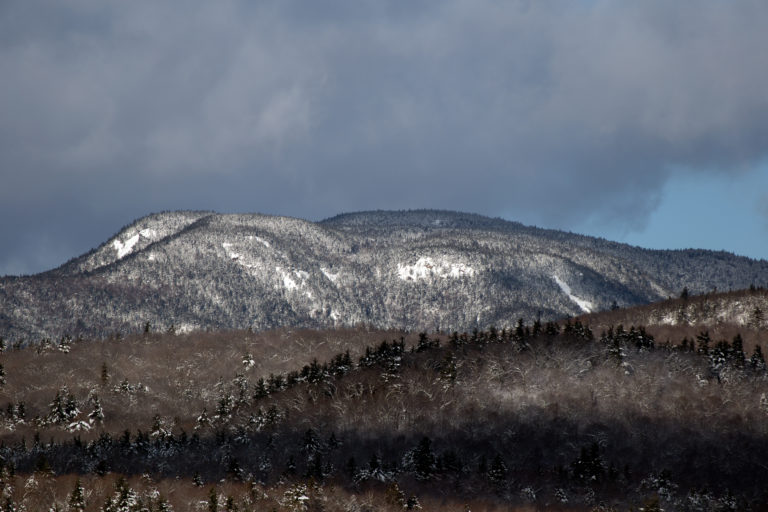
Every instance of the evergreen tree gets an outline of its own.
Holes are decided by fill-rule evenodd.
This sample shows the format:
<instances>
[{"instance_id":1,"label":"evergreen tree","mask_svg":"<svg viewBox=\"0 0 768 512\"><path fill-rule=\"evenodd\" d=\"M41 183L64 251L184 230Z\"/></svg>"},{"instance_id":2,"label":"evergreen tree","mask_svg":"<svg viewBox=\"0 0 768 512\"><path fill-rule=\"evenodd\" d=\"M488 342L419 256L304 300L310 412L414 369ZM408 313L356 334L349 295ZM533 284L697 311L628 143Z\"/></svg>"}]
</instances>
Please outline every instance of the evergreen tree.
<instances>
[{"instance_id":1,"label":"evergreen tree","mask_svg":"<svg viewBox=\"0 0 768 512\"><path fill-rule=\"evenodd\" d=\"M753 355L750 358L750 365L752 369L761 372L766 370L766 363L762 351L761 346L756 344L755 346Z\"/></svg>"},{"instance_id":2,"label":"evergreen tree","mask_svg":"<svg viewBox=\"0 0 768 512\"><path fill-rule=\"evenodd\" d=\"M301 450L305 457L307 462L311 462L322 449L322 444L320 439L316 432L310 427L305 433L302 441Z\"/></svg>"},{"instance_id":3,"label":"evergreen tree","mask_svg":"<svg viewBox=\"0 0 768 512\"><path fill-rule=\"evenodd\" d=\"M40 455L35 465L35 472L46 474L52 474L52 469L48 458L43 455ZM38 435L35 442L35 446L39 446L39 435Z\"/></svg>"},{"instance_id":4,"label":"evergreen tree","mask_svg":"<svg viewBox=\"0 0 768 512\"><path fill-rule=\"evenodd\" d=\"M215 487L212 487L209 492L208 507L208 512L218 512L219 508L218 495Z\"/></svg>"},{"instance_id":5,"label":"evergreen tree","mask_svg":"<svg viewBox=\"0 0 768 512\"><path fill-rule=\"evenodd\" d=\"M51 404L49 404L50 411L48 417L51 422L55 424L62 424L68 420L65 410L65 399L66 387L57 392Z\"/></svg>"},{"instance_id":6,"label":"evergreen tree","mask_svg":"<svg viewBox=\"0 0 768 512\"><path fill-rule=\"evenodd\" d=\"M93 409L89 415L89 420L93 423L102 424L104 419L104 414L103 409L98 396L95 394L93 394L90 400Z\"/></svg>"},{"instance_id":7,"label":"evergreen tree","mask_svg":"<svg viewBox=\"0 0 768 512\"><path fill-rule=\"evenodd\" d=\"M269 393L268 394L267 386L263 378L259 378L255 387L254 399L259 399L267 397Z\"/></svg>"},{"instance_id":8,"label":"evergreen tree","mask_svg":"<svg viewBox=\"0 0 768 512\"><path fill-rule=\"evenodd\" d=\"M571 466L573 474L575 480L582 483L595 483L601 481L605 471L605 465L602 460L599 453L599 446L595 441L589 448L585 447L581 447L581 452L579 458L572 462Z\"/></svg>"},{"instance_id":9,"label":"evergreen tree","mask_svg":"<svg viewBox=\"0 0 768 512\"><path fill-rule=\"evenodd\" d=\"M406 497L405 493L401 490L397 482L393 482L387 490L386 497L387 502L391 504L401 508L405 508L406 502Z\"/></svg>"},{"instance_id":10,"label":"evergreen tree","mask_svg":"<svg viewBox=\"0 0 768 512\"><path fill-rule=\"evenodd\" d=\"M109 380L109 373L107 364L104 362L101 367L101 380L102 386L106 386L108 384Z\"/></svg>"},{"instance_id":11,"label":"evergreen tree","mask_svg":"<svg viewBox=\"0 0 768 512\"><path fill-rule=\"evenodd\" d=\"M532 334L533 337L536 337L541 333L542 329L542 325L540 319L537 318L533 323Z\"/></svg>"},{"instance_id":12,"label":"evergreen tree","mask_svg":"<svg viewBox=\"0 0 768 512\"><path fill-rule=\"evenodd\" d=\"M77 401L73 395L69 391L64 388L64 393L65 398L63 406L65 415L66 421L72 421L80 412Z\"/></svg>"},{"instance_id":13,"label":"evergreen tree","mask_svg":"<svg viewBox=\"0 0 768 512\"><path fill-rule=\"evenodd\" d=\"M457 474L461 472L463 468L463 465L461 460L454 450L450 449L442 454L441 459L440 465L443 471L447 473L455 473Z\"/></svg>"},{"instance_id":14,"label":"evergreen tree","mask_svg":"<svg viewBox=\"0 0 768 512\"><path fill-rule=\"evenodd\" d=\"M501 455L497 453L494 458L491 464L487 474L490 481L495 485L500 485L506 480L508 473L508 469Z\"/></svg>"},{"instance_id":15,"label":"evergreen tree","mask_svg":"<svg viewBox=\"0 0 768 512\"><path fill-rule=\"evenodd\" d=\"M75 487L70 495L68 503L70 511L77 512L84 512L86 507L85 497L83 488L81 482L78 477L75 484Z\"/></svg>"},{"instance_id":16,"label":"evergreen tree","mask_svg":"<svg viewBox=\"0 0 768 512\"><path fill-rule=\"evenodd\" d=\"M744 365L746 358L745 354L743 350L743 340L740 334L737 333L733 339L731 346L731 351L730 355L736 365L740 367Z\"/></svg>"},{"instance_id":17,"label":"evergreen tree","mask_svg":"<svg viewBox=\"0 0 768 512\"><path fill-rule=\"evenodd\" d=\"M293 455L290 455L287 462L286 466L285 473L289 475L295 475L296 471L296 465L295 460Z\"/></svg>"},{"instance_id":18,"label":"evergreen tree","mask_svg":"<svg viewBox=\"0 0 768 512\"><path fill-rule=\"evenodd\" d=\"M711 341L708 331L704 331L697 335L698 346L697 353L705 355L709 354L710 349L709 345Z\"/></svg>"},{"instance_id":19,"label":"evergreen tree","mask_svg":"<svg viewBox=\"0 0 768 512\"><path fill-rule=\"evenodd\" d=\"M356 473L357 469L356 461L354 457L350 457L347 462L346 465L346 471L347 475L351 478L354 477L355 473Z\"/></svg>"},{"instance_id":20,"label":"evergreen tree","mask_svg":"<svg viewBox=\"0 0 768 512\"><path fill-rule=\"evenodd\" d=\"M4 504L2 510L4 512L17 512L17 509L15 503L12 498L11 496L6 496Z\"/></svg>"},{"instance_id":21,"label":"evergreen tree","mask_svg":"<svg viewBox=\"0 0 768 512\"><path fill-rule=\"evenodd\" d=\"M129 512L134 510L138 510L141 506L139 497L133 489L129 487L125 479L121 477L115 484L116 491L114 495L110 497L102 508L102 512Z\"/></svg>"},{"instance_id":22,"label":"evergreen tree","mask_svg":"<svg viewBox=\"0 0 768 512\"><path fill-rule=\"evenodd\" d=\"M433 348L437 348L439 345L439 339L430 340L426 332L421 332L419 335L418 344L417 342L416 352L421 352Z\"/></svg>"},{"instance_id":23,"label":"evergreen tree","mask_svg":"<svg viewBox=\"0 0 768 512\"><path fill-rule=\"evenodd\" d=\"M225 502L225 506L224 510L227 512L238 512L238 508L235 503L234 499L232 496L228 496Z\"/></svg>"},{"instance_id":24,"label":"evergreen tree","mask_svg":"<svg viewBox=\"0 0 768 512\"><path fill-rule=\"evenodd\" d=\"M172 512L172 509L170 505L165 499L165 498L161 496L158 498L157 507L157 512Z\"/></svg>"},{"instance_id":25,"label":"evergreen tree","mask_svg":"<svg viewBox=\"0 0 768 512\"><path fill-rule=\"evenodd\" d=\"M515 335L514 333L515 340L519 342L525 339L525 335L524 322L522 318L519 318L516 325L515 330Z\"/></svg>"},{"instance_id":26,"label":"evergreen tree","mask_svg":"<svg viewBox=\"0 0 768 512\"><path fill-rule=\"evenodd\" d=\"M421 509L421 506L419 502L417 497L415 495L411 495L406 501L405 503L405 507L403 507L407 510L416 510Z\"/></svg>"},{"instance_id":27,"label":"evergreen tree","mask_svg":"<svg viewBox=\"0 0 768 512\"><path fill-rule=\"evenodd\" d=\"M431 441L427 436L423 437L413 454L413 460L414 468L417 479L422 480L427 480L431 479L435 471L435 457L431 447Z\"/></svg>"},{"instance_id":28,"label":"evergreen tree","mask_svg":"<svg viewBox=\"0 0 768 512\"><path fill-rule=\"evenodd\" d=\"M480 459L479 463L478 464L478 473L483 476L486 476L488 471L487 460L486 456L483 454Z\"/></svg>"},{"instance_id":29,"label":"evergreen tree","mask_svg":"<svg viewBox=\"0 0 768 512\"><path fill-rule=\"evenodd\" d=\"M243 471L236 457L229 457L226 472L229 477L237 481L243 481Z\"/></svg>"},{"instance_id":30,"label":"evergreen tree","mask_svg":"<svg viewBox=\"0 0 768 512\"><path fill-rule=\"evenodd\" d=\"M456 380L457 373L456 360L455 356L452 352L448 352L442 362L440 366L440 375L442 379L452 382Z\"/></svg>"}]
</instances>

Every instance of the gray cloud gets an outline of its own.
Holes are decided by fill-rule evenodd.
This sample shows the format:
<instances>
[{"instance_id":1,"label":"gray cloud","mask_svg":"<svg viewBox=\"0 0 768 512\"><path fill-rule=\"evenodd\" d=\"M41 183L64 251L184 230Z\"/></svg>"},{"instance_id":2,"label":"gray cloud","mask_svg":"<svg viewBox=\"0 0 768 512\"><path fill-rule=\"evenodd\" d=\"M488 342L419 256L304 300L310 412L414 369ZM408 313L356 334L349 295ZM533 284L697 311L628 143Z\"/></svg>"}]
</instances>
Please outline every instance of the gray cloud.
<instances>
[{"instance_id":1,"label":"gray cloud","mask_svg":"<svg viewBox=\"0 0 768 512\"><path fill-rule=\"evenodd\" d=\"M568 228L588 218L639 229L657 203L660 188L676 167L712 172L739 172L768 154L768 67L765 63L767 4L763 1L674 3L448 1L444 2L321 2L224 0L217 2L108 2L5 2L0 7L0 215L3 237L10 242L0 255L0 272L23 272L53 265L98 243L128 220L152 211L177 208L208 208L226 211L261 211L316 218L356 209L434 207L472 211ZM48 260L24 262L25 250L49 253Z\"/></svg>"}]
</instances>

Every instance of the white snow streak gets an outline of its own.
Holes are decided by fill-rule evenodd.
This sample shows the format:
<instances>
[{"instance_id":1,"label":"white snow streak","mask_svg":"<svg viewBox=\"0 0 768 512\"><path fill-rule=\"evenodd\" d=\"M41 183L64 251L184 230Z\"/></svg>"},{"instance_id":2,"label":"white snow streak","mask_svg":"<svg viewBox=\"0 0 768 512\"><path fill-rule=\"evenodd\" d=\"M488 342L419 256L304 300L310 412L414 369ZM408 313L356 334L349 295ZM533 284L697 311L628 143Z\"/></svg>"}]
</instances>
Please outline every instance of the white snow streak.
<instances>
[{"instance_id":1,"label":"white snow streak","mask_svg":"<svg viewBox=\"0 0 768 512\"><path fill-rule=\"evenodd\" d=\"M340 274L340 273L333 274L327 269L323 267L320 268L320 269L324 276L328 279L333 283L335 284L337 281Z\"/></svg>"},{"instance_id":2,"label":"white snow streak","mask_svg":"<svg viewBox=\"0 0 768 512\"><path fill-rule=\"evenodd\" d=\"M118 259L121 259L132 252L135 246L139 241L141 237L151 239L156 236L156 231L152 229L144 229L131 236L124 242L118 239L114 240L112 245L117 252Z\"/></svg>"},{"instance_id":3,"label":"white snow streak","mask_svg":"<svg viewBox=\"0 0 768 512\"><path fill-rule=\"evenodd\" d=\"M234 244L227 242L223 242L222 246L225 250L229 258L233 260L238 260L242 256L238 253L229 250L232 246Z\"/></svg>"},{"instance_id":4,"label":"white snow streak","mask_svg":"<svg viewBox=\"0 0 768 512\"><path fill-rule=\"evenodd\" d=\"M650 284L651 288L662 298L666 297L670 294L660 286L656 283L651 281Z\"/></svg>"},{"instance_id":5,"label":"white snow streak","mask_svg":"<svg viewBox=\"0 0 768 512\"><path fill-rule=\"evenodd\" d=\"M408 280L427 279L433 277L448 278L458 278L466 276L474 276L475 270L463 263L456 263L445 261L435 261L429 257L421 257L412 265L408 265L398 264L398 277L402 280Z\"/></svg>"},{"instance_id":6,"label":"white snow streak","mask_svg":"<svg viewBox=\"0 0 768 512\"><path fill-rule=\"evenodd\" d=\"M299 288L303 288L307 285L306 281L309 279L310 275L307 271L299 270L285 271L282 267L278 266L275 269L281 280L284 288L288 290L294 290ZM306 294L308 298L312 298L311 292L307 291Z\"/></svg>"},{"instance_id":7,"label":"white snow streak","mask_svg":"<svg viewBox=\"0 0 768 512\"><path fill-rule=\"evenodd\" d=\"M120 259L132 252L133 248L139 240L141 234L135 234L127 240L123 242L117 239L113 240L113 247L117 250L118 258Z\"/></svg>"},{"instance_id":8,"label":"white snow streak","mask_svg":"<svg viewBox=\"0 0 768 512\"><path fill-rule=\"evenodd\" d=\"M268 241L265 240L257 236L252 237L258 242L262 244L267 248L269 248L271 247Z\"/></svg>"},{"instance_id":9,"label":"white snow streak","mask_svg":"<svg viewBox=\"0 0 768 512\"><path fill-rule=\"evenodd\" d=\"M552 277L564 293L574 302L586 313L590 313L594 307L592 303L573 295L570 286L559 278L558 276L554 275Z\"/></svg>"},{"instance_id":10,"label":"white snow streak","mask_svg":"<svg viewBox=\"0 0 768 512\"><path fill-rule=\"evenodd\" d=\"M289 273L285 272L280 266L276 267L276 272L282 277L283 285L286 289L291 290L298 288L297 284L292 278Z\"/></svg>"}]
</instances>

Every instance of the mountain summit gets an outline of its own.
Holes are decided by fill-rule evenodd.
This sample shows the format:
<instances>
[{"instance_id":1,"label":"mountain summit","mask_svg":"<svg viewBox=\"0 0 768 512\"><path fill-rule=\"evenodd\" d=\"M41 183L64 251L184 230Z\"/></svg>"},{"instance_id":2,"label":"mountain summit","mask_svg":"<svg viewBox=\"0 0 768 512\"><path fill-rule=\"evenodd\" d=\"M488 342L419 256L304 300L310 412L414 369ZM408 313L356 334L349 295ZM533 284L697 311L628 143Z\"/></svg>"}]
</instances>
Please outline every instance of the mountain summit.
<instances>
[{"instance_id":1,"label":"mountain summit","mask_svg":"<svg viewBox=\"0 0 768 512\"><path fill-rule=\"evenodd\" d=\"M324 327L361 324L409 329L467 329L511 325L518 317L550 319L621 306L640 304L678 295L684 287L692 293L742 288L768 282L768 263L726 253L699 250L654 251L559 231L534 228L499 219L447 211L418 210L393 212L383 211L344 214L315 223L299 219L255 214L219 214L211 212L169 212L150 215L131 223L99 247L51 271L31 276L0 278L0 336L10 340L31 340L66 335L106 336L116 332L137 331L148 323L155 329L251 328L260 330L284 326Z\"/></svg>"}]
</instances>

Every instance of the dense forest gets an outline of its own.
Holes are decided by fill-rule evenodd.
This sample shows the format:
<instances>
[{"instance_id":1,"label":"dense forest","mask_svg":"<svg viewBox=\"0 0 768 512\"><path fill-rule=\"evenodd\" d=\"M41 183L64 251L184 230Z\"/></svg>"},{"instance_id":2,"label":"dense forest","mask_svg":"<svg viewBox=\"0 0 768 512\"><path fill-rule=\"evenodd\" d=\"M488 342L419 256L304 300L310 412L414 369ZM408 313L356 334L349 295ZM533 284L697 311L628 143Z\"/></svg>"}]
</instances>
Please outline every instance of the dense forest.
<instances>
[{"instance_id":1,"label":"dense forest","mask_svg":"<svg viewBox=\"0 0 768 512\"><path fill-rule=\"evenodd\" d=\"M684 510L688 511L765 510L768 497L768 378L763 350L768 340L765 329L754 326L729 331L723 326L607 326L597 314L560 322L516 321L502 328L454 332L413 333L364 329L194 332L183 334L145 324L141 333L96 340L63 338L25 346L3 346L0 397L0 477L2 510L158 511L163 510L533 510Z\"/></svg>"}]
</instances>

